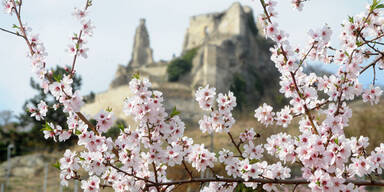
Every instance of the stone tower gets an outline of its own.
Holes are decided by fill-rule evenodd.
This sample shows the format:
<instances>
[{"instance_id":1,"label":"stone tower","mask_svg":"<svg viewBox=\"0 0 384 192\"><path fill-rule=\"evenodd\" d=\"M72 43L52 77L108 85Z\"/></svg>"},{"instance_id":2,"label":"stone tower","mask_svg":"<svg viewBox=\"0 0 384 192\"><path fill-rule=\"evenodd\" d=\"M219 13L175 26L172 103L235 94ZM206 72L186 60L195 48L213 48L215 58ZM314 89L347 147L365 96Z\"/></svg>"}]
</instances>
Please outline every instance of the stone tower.
<instances>
[{"instance_id":1,"label":"stone tower","mask_svg":"<svg viewBox=\"0 0 384 192\"><path fill-rule=\"evenodd\" d=\"M147 29L145 25L145 19L140 19L140 23L136 30L134 39L134 43L132 51L132 57L130 63L129 61L129 66L132 67L139 67L148 64L153 63L152 49L150 48L150 44L149 35Z\"/></svg>"}]
</instances>

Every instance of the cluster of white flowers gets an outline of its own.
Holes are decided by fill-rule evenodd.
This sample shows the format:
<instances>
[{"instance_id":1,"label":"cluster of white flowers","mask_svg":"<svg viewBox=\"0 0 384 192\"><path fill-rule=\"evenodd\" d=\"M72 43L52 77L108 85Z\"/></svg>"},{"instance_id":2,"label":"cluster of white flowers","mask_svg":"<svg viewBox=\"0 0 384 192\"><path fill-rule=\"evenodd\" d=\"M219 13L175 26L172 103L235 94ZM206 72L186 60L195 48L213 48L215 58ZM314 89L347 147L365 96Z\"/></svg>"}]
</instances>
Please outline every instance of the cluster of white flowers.
<instances>
[{"instance_id":1,"label":"cluster of white flowers","mask_svg":"<svg viewBox=\"0 0 384 192\"><path fill-rule=\"evenodd\" d=\"M235 122L231 112L236 105L236 98L232 92L230 91L226 94L219 93L217 99L215 99L216 91L215 87L210 89L208 85L205 87L199 87L195 94L196 100L199 104L200 108L207 111L211 111L210 117L205 115L203 117L199 122L200 128L203 133L207 132L209 133L226 131L227 133Z\"/></svg>"},{"instance_id":2,"label":"cluster of white flowers","mask_svg":"<svg viewBox=\"0 0 384 192\"><path fill-rule=\"evenodd\" d=\"M86 46L87 41L86 38L91 36L93 35L93 31L95 27L92 23L90 19L87 18L88 14L87 11L87 7L92 4L91 3L90 1L87 1L88 4L87 4L85 9L83 9L75 8L73 15L76 19L80 21L81 26L81 30L79 34L75 33L73 35L71 38L72 43L68 45L68 47L67 51L73 55L75 56L79 55L83 57L83 58L87 58L88 57L87 53L89 49Z\"/></svg>"},{"instance_id":3,"label":"cluster of white flowers","mask_svg":"<svg viewBox=\"0 0 384 192\"><path fill-rule=\"evenodd\" d=\"M365 90L362 96L364 102L370 102L371 105L376 104L378 104L381 94L382 96L383 91L378 87L374 87L371 85L369 89Z\"/></svg>"},{"instance_id":4,"label":"cluster of white flowers","mask_svg":"<svg viewBox=\"0 0 384 192\"><path fill-rule=\"evenodd\" d=\"M30 103L28 105L28 110L31 114L31 117L36 117L34 118L38 121L43 120L46 115L48 111L48 107L46 103L44 101L40 101L40 102L37 106L37 108L33 105Z\"/></svg>"}]
</instances>

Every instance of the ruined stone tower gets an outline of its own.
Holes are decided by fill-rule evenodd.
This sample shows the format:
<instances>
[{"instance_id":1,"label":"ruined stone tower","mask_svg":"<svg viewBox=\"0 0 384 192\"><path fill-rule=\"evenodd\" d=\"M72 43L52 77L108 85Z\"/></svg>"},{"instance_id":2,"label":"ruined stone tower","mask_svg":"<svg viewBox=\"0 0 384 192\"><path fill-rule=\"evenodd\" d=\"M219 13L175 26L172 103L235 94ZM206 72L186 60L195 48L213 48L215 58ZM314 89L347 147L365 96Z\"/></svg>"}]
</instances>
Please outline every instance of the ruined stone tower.
<instances>
[{"instance_id":1,"label":"ruined stone tower","mask_svg":"<svg viewBox=\"0 0 384 192\"><path fill-rule=\"evenodd\" d=\"M190 18L190 23L185 36L183 48L184 51L194 48L203 44L205 41L220 40L226 39L232 36L240 35L239 36L245 35L247 28L248 20L252 15L252 10L246 6L242 6L239 2L234 2L229 9L223 12L197 15Z\"/></svg>"},{"instance_id":2,"label":"ruined stone tower","mask_svg":"<svg viewBox=\"0 0 384 192\"><path fill-rule=\"evenodd\" d=\"M150 48L150 44L149 35L145 25L145 19L140 19L140 23L136 30L134 39L134 43L132 51L132 57L130 63L129 61L129 66L132 67L139 67L143 65L153 63L152 49Z\"/></svg>"}]
</instances>

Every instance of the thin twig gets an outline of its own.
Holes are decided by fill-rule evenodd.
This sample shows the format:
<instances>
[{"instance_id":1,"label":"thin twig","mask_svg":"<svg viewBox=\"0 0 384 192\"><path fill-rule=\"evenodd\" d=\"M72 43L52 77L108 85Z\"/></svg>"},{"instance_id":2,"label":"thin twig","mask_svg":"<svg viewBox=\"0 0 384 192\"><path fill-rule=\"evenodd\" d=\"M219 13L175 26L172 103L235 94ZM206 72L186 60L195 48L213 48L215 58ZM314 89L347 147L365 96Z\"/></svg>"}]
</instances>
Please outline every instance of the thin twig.
<instances>
[{"instance_id":1,"label":"thin twig","mask_svg":"<svg viewBox=\"0 0 384 192\"><path fill-rule=\"evenodd\" d=\"M184 167L188 173L191 179L193 178L192 172L189 170L184 160L183 158L182 163Z\"/></svg>"},{"instance_id":2,"label":"thin twig","mask_svg":"<svg viewBox=\"0 0 384 192\"><path fill-rule=\"evenodd\" d=\"M306 116L307 116L309 121L310 121L312 128L312 132L317 135L319 135L319 134L315 125L313 118L311 114L311 112L308 108L306 104L304 102L303 106L305 111ZM301 98L301 94L302 95L299 89L296 81L295 74L292 72L290 72L292 80L293 80L295 89L300 98Z\"/></svg>"},{"instance_id":3,"label":"thin twig","mask_svg":"<svg viewBox=\"0 0 384 192\"><path fill-rule=\"evenodd\" d=\"M360 72L360 74L361 74L366 71L366 70L372 66L373 66L379 61L382 59L384 59L384 56L380 56L382 57L379 57L374 61L363 68Z\"/></svg>"},{"instance_id":4,"label":"thin twig","mask_svg":"<svg viewBox=\"0 0 384 192\"><path fill-rule=\"evenodd\" d=\"M155 182L151 181L148 179L143 178L139 177L132 173L132 174L129 173L123 170L108 162L106 165L111 167L115 169L119 172L124 173L125 175L133 177L137 179L137 180L141 180L149 183L155 184Z\"/></svg>"},{"instance_id":5,"label":"thin twig","mask_svg":"<svg viewBox=\"0 0 384 192\"><path fill-rule=\"evenodd\" d=\"M314 107L308 110L311 111L318 109L322 107L330 102L331 101L327 100L325 102L318 104ZM297 113L299 114L295 114L292 116L293 118L298 117L306 113Z\"/></svg>"},{"instance_id":6,"label":"thin twig","mask_svg":"<svg viewBox=\"0 0 384 192\"><path fill-rule=\"evenodd\" d=\"M233 137L231 133L230 132L226 133L228 134L231 140L231 141L239 153L239 155L243 158L244 158L242 154L241 150L238 144L235 143L237 142L235 142Z\"/></svg>"},{"instance_id":7,"label":"thin twig","mask_svg":"<svg viewBox=\"0 0 384 192\"><path fill-rule=\"evenodd\" d=\"M294 187L292 192L295 192L296 188L300 185L298 184L297 183Z\"/></svg>"},{"instance_id":8,"label":"thin twig","mask_svg":"<svg viewBox=\"0 0 384 192\"><path fill-rule=\"evenodd\" d=\"M28 40L26 32L23 24L21 20L21 15L20 11L19 12L16 8L17 7L15 1L13 0L11 1L13 5L15 8L14 8L16 16L20 26L19 27L23 37L25 40L29 48L31 55L33 55L35 53L32 47L32 45L30 41ZM18 9L20 10L22 9Z\"/></svg>"},{"instance_id":9,"label":"thin twig","mask_svg":"<svg viewBox=\"0 0 384 192\"><path fill-rule=\"evenodd\" d=\"M373 66L373 85L375 85L376 77L376 72L375 63Z\"/></svg>"},{"instance_id":10,"label":"thin twig","mask_svg":"<svg viewBox=\"0 0 384 192\"><path fill-rule=\"evenodd\" d=\"M262 6L266 15L269 22L270 23L272 24L272 22L270 18L269 14L266 8L266 6L264 0L260 0Z\"/></svg>"},{"instance_id":11,"label":"thin twig","mask_svg":"<svg viewBox=\"0 0 384 192\"><path fill-rule=\"evenodd\" d=\"M312 50L317 42L316 40L315 42L313 42L311 47L310 48L304 56L300 61L299 65L295 71L294 72L295 75L300 68L306 59L309 54Z\"/></svg>"},{"instance_id":12,"label":"thin twig","mask_svg":"<svg viewBox=\"0 0 384 192\"><path fill-rule=\"evenodd\" d=\"M88 125L89 128L97 135L99 135L98 131L97 131L95 126L89 121L88 120L81 112L76 112L76 113L81 120Z\"/></svg>"},{"instance_id":13,"label":"thin twig","mask_svg":"<svg viewBox=\"0 0 384 192\"><path fill-rule=\"evenodd\" d=\"M79 34L76 44L76 51L72 62L72 66L70 72L70 77L72 77L74 73L75 66L78 54L79 54L79 46L82 40L81 38L83 33L83 32L82 28L79 33ZM84 10L85 12L88 8L90 4L89 1L90 0L87 0L86 3Z\"/></svg>"},{"instance_id":14,"label":"thin twig","mask_svg":"<svg viewBox=\"0 0 384 192\"><path fill-rule=\"evenodd\" d=\"M25 38L23 36L16 32L11 31L3 28L0 28L0 30L14 35L18 36L22 38Z\"/></svg>"}]
</instances>

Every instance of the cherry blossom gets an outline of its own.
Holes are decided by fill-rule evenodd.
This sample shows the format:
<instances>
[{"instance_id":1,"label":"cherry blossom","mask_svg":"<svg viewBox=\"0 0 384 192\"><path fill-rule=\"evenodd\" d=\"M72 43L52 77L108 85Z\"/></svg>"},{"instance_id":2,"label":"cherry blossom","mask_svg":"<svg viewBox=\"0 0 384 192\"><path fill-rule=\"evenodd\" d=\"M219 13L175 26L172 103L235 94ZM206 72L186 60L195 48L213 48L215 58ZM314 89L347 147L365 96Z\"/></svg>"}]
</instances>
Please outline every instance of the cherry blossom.
<instances>
[{"instance_id":1,"label":"cherry blossom","mask_svg":"<svg viewBox=\"0 0 384 192\"><path fill-rule=\"evenodd\" d=\"M275 113L271 111L274 109L270 106L264 103L263 106L262 106L255 110L255 118L257 118L259 122L267 126L272 124L273 122Z\"/></svg>"},{"instance_id":2,"label":"cherry blossom","mask_svg":"<svg viewBox=\"0 0 384 192\"><path fill-rule=\"evenodd\" d=\"M100 179L98 177L94 176L91 177L87 180L89 181L84 181L84 179L81 183L81 187L84 191L85 192L95 192L99 191L99 189Z\"/></svg>"},{"instance_id":3,"label":"cherry blossom","mask_svg":"<svg viewBox=\"0 0 384 192\"><path fill-rule=\"evenodd\" d=\"M371 84L371 87L365 91L364 92L362 95L363 100L364 102L368 102L369 101L371 105L376 104L378 104L380 97L381 96L383 92L380 88L381 87L373 87Z\"/></svg>"},{"instance_id":4,"label":"cherry blossom","mask_svg":"<svg viewBox=\"0 0 384 192\"><path fill-rule=\"evenodd\" d=\"M74 16L78 19L82 19L86 17L87 16L87 12L84 10L78 8L74 8L74 12L72 13L73 15Z\"/></svg>"},{"instance_id":5,"label":"cherry blossom","mask_svg":"<svg viewBox=\"0 0 384 192\"><path fill-rule=\"evenodd\" d=\"M102 110L95 116L95 118L97 122L96 127L98 131L102 133L107 132L112 125L113 125L115 119L112 112L110 112Z\"/></svg>"},{"instance_id":6,"label":"cherry blossom","mask_svg":"<svg viewBox=\"0 0 384 192\"><path fill-rule=\"evenodd\" d=\"M197 90L195 94L196 100L199 104L201 109L206 110L211 110L211 107L213 107L213 104L215 100L216 90L215 88L209 88L209 86L208 84L205 88L201 87Z\"/></svg>"},{"instance_id":7,"label":"cherry blossom","mask_svg":"<svg viewBox=\"0 0 384 192\"><path fill-rule=\"evenodd\" d=\"M35 117L35 118L37 121L44 120L44 118L46 115L48 111L48 107L46 103L44 101L40 101L40 102L37 106L37 108L36 108L31 104L28 105L28 111L31 113L31 117Z\"/></svg>"},{"instance_id":8,"label":"cherry blossom","mask_svg":"<svg viewBox=\"0 0 384 192\"><path fill-rule=\"evenodd\" d=\"M4 2L3 0L3 4L5 12L5 13L10 14L12 13L14 7L13 3L9 0L5 0Z\"/></svg>"}]
</instances>

